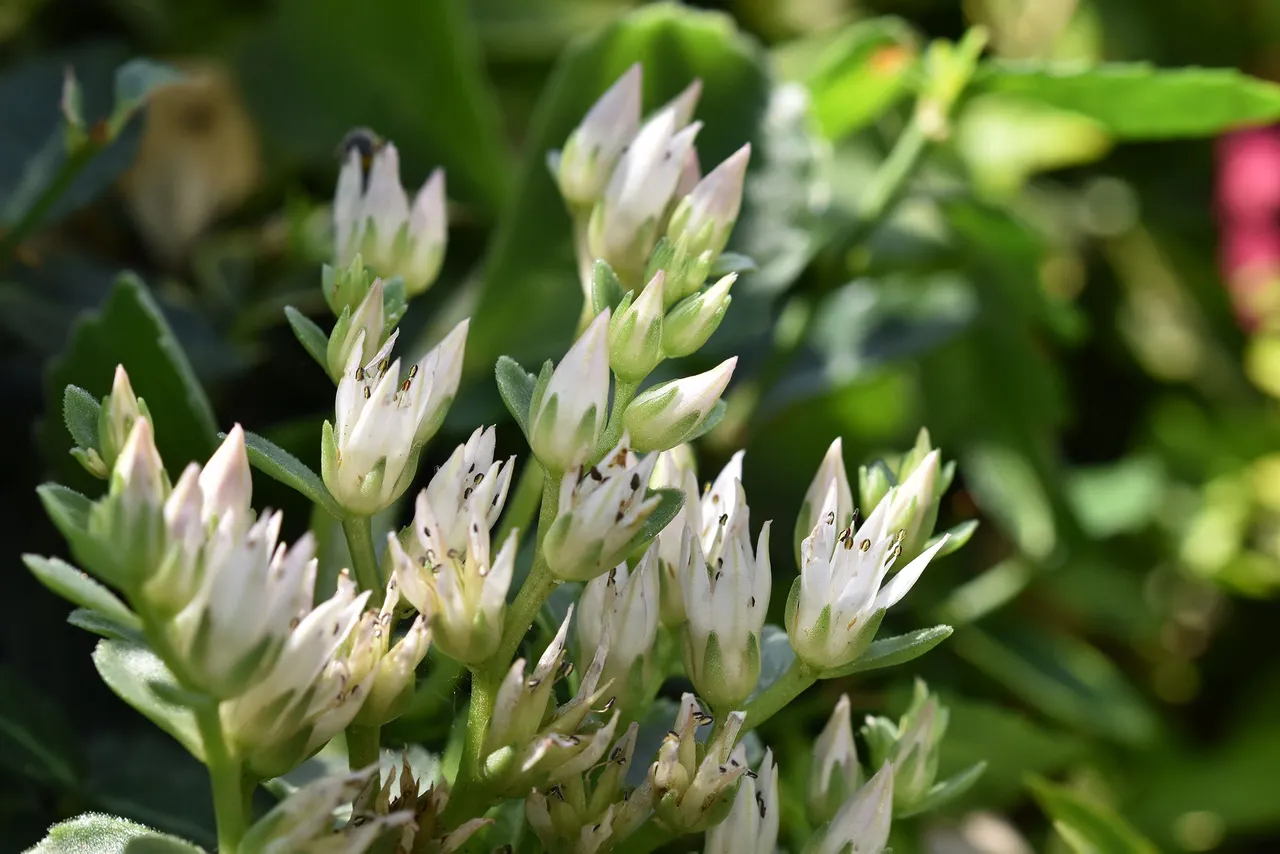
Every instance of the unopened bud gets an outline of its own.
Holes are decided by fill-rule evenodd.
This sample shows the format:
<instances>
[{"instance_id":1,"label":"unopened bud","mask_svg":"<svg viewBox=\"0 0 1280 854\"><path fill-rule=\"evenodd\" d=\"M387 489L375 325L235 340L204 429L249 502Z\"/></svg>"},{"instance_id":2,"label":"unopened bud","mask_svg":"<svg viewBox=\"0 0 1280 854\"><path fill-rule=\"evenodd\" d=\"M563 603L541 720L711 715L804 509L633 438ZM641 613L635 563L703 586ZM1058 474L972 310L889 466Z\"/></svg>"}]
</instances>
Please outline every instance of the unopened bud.
<instances>
[{"instance_id":1,"label":"unopened bud","mask_svg":"<svg viewBox=\"0 0 1280 854\"><path fill-rule=\"evenodd\" d=\"M676 358L690 355L702 347L719 326L731 302L730 289L738 275L730 273L705 290L685 298L675 305L665 318L662 330L662 350L667 357Z\"/></svg>"},{"instance_id":2,"label":"unopened bud","mask_svg":"<svg viewBox=\"0 0 1280 854\"><path fill-rule=\"evenodd\" d=\"M666 450L688 440L706 419L730 380L738 358L732 357L709 371L690 377L661 384L647 390L630 403L624 413L623 423L632 437L633 447L643 452Z\"/></svg>"},{"instance_id":3,"label":"unopened bud","mask_svg":"<svg viewBox=\"0 0 1280 854\"><path fill-rule=\"evenodd\" d=\"M629 291L613 314L609 329L610 365L620 380L639 383L664 359L663 288L665 274L658 270L634 302Z\"/></svg>"}]
</instances>

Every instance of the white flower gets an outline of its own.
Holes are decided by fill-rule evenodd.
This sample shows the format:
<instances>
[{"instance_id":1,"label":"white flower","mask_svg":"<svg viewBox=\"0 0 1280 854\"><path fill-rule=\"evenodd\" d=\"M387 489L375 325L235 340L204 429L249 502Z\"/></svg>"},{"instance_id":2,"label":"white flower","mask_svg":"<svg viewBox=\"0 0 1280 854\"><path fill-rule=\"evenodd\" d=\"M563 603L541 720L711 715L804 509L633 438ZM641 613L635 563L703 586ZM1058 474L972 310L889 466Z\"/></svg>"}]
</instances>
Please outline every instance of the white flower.
<instances>
[{"instance_id":1,"label":"white flower","mask_svg":"<svg viewBox=\"0 0 1280 854\"><path fill-rule=\"evenodd\" d=\"M901 553L902 530L890 530L886 524L897 493L892 488L857 531L849 527L837 529L838 493L835 483L829 489L812 534L803 541L797 604L785 617L792 646L801 660L820 671L853 663L871 639L868 635L879 622L871 620L875 613L893 606L907 593L946 540L945 536L884 583L885 577Z\"/></svg>"},{"instance_id":2,"label":"white flower","mask_svg":"<svg viewBox=\"0 0 1280 854\"><path fill-rule=\"evenodd\" d=\"M561 472L581 466L593 453L603 431L607 414L609 384L608 330L611 313L607 310L597 316L573 345L547 380L545 368L534 390L528 420L530 445L539 461L552 472Z\"/></svg>"},{"instance_id":3,"label":"white flower","mask_svg":"<svg viewBox=\"0 0 1280 854\"><path fill-rule=\"evenodd\" d=\"M612 172L628 142L635 136L640 124L642 72L640 63L631 66L595 103L569 137L559 157L556 176L563 197L572 205L590 207L599 199Z\"/></svg>"},{"instance_id":4,"label":"white flower","mask_svg":"<svg viewBox=\"0 0 1280 854\"><path fill-rule=\"evenodd\" d=\"M609 330L610 366L621 380L639 383L663 360L663 312L664 308L663 285L665 273L659 269L633 303L631 291L627 293L613 315Z\"/></svg>"},{"instance_id":5,"label":"white flower","mask_svg":"<svg viewBox=\"0 0 1280 854\"><path fill-rule=\"evenodd\" d=\"M881 854L887 845L892 817L894 778L892 765L886 764L845 803L830 822L815 849L815 854Z\"/></svg>"},{"instance_id":6,"label":"white flower","mask_svg":"<svg viewBox=\"0 0 1280 854\"><path fill-rule=\"evenodd\" d=\"M390 827L408 824L413 820L413 812L403 811L353 822L343 831L335 832L333 828L333 814L336 809L353 801L366 785L375 768L357 772L323 777L300 788L279 803L250 829L242 841L241 850L255 854L362 854Z\"/></svg>"},{"instance_id":7,"label":"white flower","mask_svg":"<svg viewBox=\"0 0 1280 854\"><path fill-rule=\"evenodd\" d=\"M647 688L654 675L648 672L657 635L659 612L659 583L657 571L656 545L652 545L630 573L625 562L588 582L579 600L577 625L578 645L582 657L604 645L609 651L602 679L614 682L614 691L621 697L624 707L631 701L647 699Z\"/></svg>"},{"instance_id":8,"label":"white flower","mask_svg":"<svg viewBox=\"0 0 1280 854\"><path fill-rule=\"evenodd\" d=\"M361 702L368 691L368 684L350 684L346 663L334 658L359 620L368 592L357 594L356 585L345 573L341 574L334 595L309 610L315 574L314 563L309 561L299 596L303 608L291 616L292 627L271 670L246 691L220 705L223 727L234 755L245 761L262 779L280 775L308 756L314 741L317 747L346 725L359 709L357 704L348 707L349 715L335 728L317 732L317 725L334 704L353 698Z\"/></svg>"},{"instance_id":9,"label":"white flower","mask_svg":"<svg viewBox=\"0 0 1280 854\"><path fill-rule=\"evenodd\" d=\"M695 257L708 253L716 257L725 247L740 210L746 169L749 161L751 148L749 143L744 145L710 172L680 201L671 217L666 236L672 241L685 244L688 255Z\"/></svg>"},{"instance_id":10,"label":"white flower","mask_svg":"<svg viewBox=\"0 0 1280 854\"><path fill-rule=\"evenodd\" d=\"M683 576L683 591L688 621L685 628L684 660L687 674L702 697L719 711L741 704L754 689L760 673L760 638L771 592L771 575L768 551L769 522L763 526L753 555L749 537L749 512L740 481L734 480L736 495L731 512L709 522L719 530L712 534L712 551L704 556L701 546L690 536L691 561Z\"/></svg>"},{"instance_id":11,"label":"white flower","mask_svg":"<svg viewBox=\"0 0 1280 854\"><path fill-rule=\"evenodd\" d=\"M534 791L525 799L526 813L529 823L547 851L568 850L578 854L587 854L612 848L611 843L625 838L634 827L629 824L631 799L623 791L623 784L633 756L640 725L633 722L610 750L606 759L599 763L605 767L598 774L586 773L549 787L546 792ZM644 807L644 818L648 818L648 807Z\"/></svg>"},{"instance_id":12,"label":"white flower","mask_svg":"<svg viewBox=\"0 0 1280 854\"><path fill-rule=\"evenodd\" d=\"M629 404L623 416L624 426L631 435L634 447L643 452L665 450L687 440L699 429L710 414L732 376L737 360L736 355L707 372L657 385L645 391Z\"/></svg>"},{"instance_id":13,"label":"white flower","mask_svg":"<svg viewBox=\"0 0 1280 854\"><path fill-rule=\"evenodd\" d=\"M691 694L684 694L673 729L668 732L649 771L648 783L657 801L655 811L664 824L677 832L690 833L705 829L712 813L730 794L734 785L748 770L744 745L736 743L746 718L744 712L736 711L727 714L714 739L701 752L695 738L695 728L715 721L713 717L702 712Z\"/></svg>"},{"instance_id":14,"label":"white flower","mask_svg":"<svg viewBox=\"0 0 1280 854\"><path fill-rule=\"evenodd\" d=\"M831 717L814 744L807 793L807 805L811 822L817 826L830 820L843 802L856 791L861 781L861 769L857 755L851 718L851 706L848 695L841 695Z\"/></svg>"},{"instance_id":15,"label":"white flower","mask_svg":"<svg viewBox=\"0 0 1280 854\"><path fill-rule=\"evenodd\" d=\"M588 228L587 245L592 257L606 259L625 280L633 280L643 268L654 245L701 125L697 122L686 126L685 109L690 99L683 97L660 110L642 126L619 161L600 201L593 210Z\"/></svg>"},{"instance_id":16,"label":"white flower","mask_svg":"<svg viewBox=\"0 0 1280 854\"><path fill-rule=\"evenodd\" d=\"M339 177L334 202L334 221L337 258L340 266L346 267L358 253L382 277L403 277L407 294L414 295L427 289L438 274L444 253L446 238L446 220L444 174L438 169L434 171L410 205L408 196L400 183L398 150L389 142L375 151L366 177L360 151L350 150Z\"/></svg>"},{"instance_id":17,"label":"white flower","mask_svg":"<svg viewBox=\"0 0 1280 854\"><path fill-rule=\"evenodd\" d=\"M620 441L598 465L584 469L576 468L566 473L561 483L556 517L544 541L544 555L551 570L557 577L567 580L589 580L615 566L634 548L642 544L637 542L646 521L662 501L658 494L647 495L647 486L656 458L651 454L638 461L630 449L628 436L624 434Z\"/></svg>"},{"instance_id":18,"label":"white flower","mask_svg":"<svg viewBox=\"0 0 1280 854\"><path fill-rule=\"evenodd\" d=\"M719 326L731 302L729 291L737 277L737 273L730 273L705 290L693 294L679 301L665 317L662 329L662 353L670 359L690 355L702 347Z\"/></svg>"},{"instance_id":19,"label":"white flower","mask_svg":"<svg viewBox=\"0 0 1280 854\"><path fill-rule=\"evenodd\" d=\"M767 749L756 774L747 774L740 785L730 813L724 820L707 831L703 854L774 854L779 828L780 810L777 771L772 752Z\"/></svg>"},{"instance_id":20,"label":"white flower","mask_svg":"<svg viewBox=\"0 0 1280 854\"><path fill-rule=\"evenodd\" d=\"M850 525L855 509L854 500L843 459L842 439L838 436L828 448L806 493L797 519L795 531L795 551L799 564L801 543L812 533L818 521L820 511L829 491L834 487L836 491L836 522L838 529Z\"/></svg>"},{"instance_id":21,"label":"white flower","mask_svg":"<svg viewBox=\"0 0 1280 854\"><path fill-rule=\"evenodd\" d=\"M325 484L338 502L350 512L369 516L389 506L406 489L414 476L419 452L441 422L457 388L468 323L465 319L401 378L399 359L390 362L388 357L396 337L394 333L371 362L361 365L361 347L354 348L337 390L335 424L325 423L322 447L322 472Z\"/></svg>"},{"instance_id":22,"label":"white flower","mask_svg":"<svg viewBox=\"0 0 1280 854\"><path fill-rule=\"evenodd\" d=\"M891 530L905 530L902 540L903 551L909 559L919 553L931 535L936 521L940 496L937 489L941 467L940 450L931 450L920 462L896 491L893 502L889 509L887 524Z\"/></svg>"},{"instance_id":23,"label":"white flower","mask_svg":"<svg viewBox=\"0 0 1280 854\"><path fill-rule=\"evenodd\" d=\"M682 490L686 498L675 518L659 533L657 540L661 604L661 619L664 625L674 627L686 621L682 577L691 559L692 538L699 536L702 528L701 507L692 451L688 445L683 444L658 455L650 483L652 489L673 488Z\"/></svg>"}]
</instances>

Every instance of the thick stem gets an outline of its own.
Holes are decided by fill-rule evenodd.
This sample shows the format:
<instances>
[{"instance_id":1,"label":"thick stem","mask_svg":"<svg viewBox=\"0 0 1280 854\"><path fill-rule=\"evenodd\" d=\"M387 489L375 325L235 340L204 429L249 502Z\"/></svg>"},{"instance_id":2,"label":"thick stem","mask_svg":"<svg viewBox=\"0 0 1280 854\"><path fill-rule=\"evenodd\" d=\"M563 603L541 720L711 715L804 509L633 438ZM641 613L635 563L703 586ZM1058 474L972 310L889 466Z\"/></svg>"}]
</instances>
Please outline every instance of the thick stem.
<instances>
[{"instance_id":1,"label":"thick stem","mask_svg":"<svg viewBox=\"0 0 1280 854\"><path fill-rule=\"evenodd\" d=\"M796 659L784 674L755 699L747 704L744 731L758 726L769 719L817 681L817 671Z\"/></svg>"},{"instance_id":2,"label":"thick stem","mask_svg":"<svg viewBox=\"0 0 1280 854\"><path fill-rule=\"evenodd\" d=\"M342 524L349 550L357 583L361 590L370 592L369 604L375 608L381 606L384 596L384 588L372 539L371 516L352 516L344 519Z\"/></svg>"},{"instance_id":3,"label":"thick stem","mask_svg":"<svg viewBox=\"0 0 1280 854\"><path fill-rule=\"evenodd\" d=\"M506 510L493 541L495 548L500 548L514 529L522 534L526 533L538 510L541 501L544 476L542 468L536 460L530 458L524 468L507 504Z\"/></svg>"},{"instance_id":4,"label":"thick stem","mask_svg":"<svg viewBox=\"0 0 1280 854\"><path fill-rule=\"evenodd\" d=\"M248 826L247 800L242 765L231 756L224 737L217 702L210 701L194 709L205 753L205 763L209 772L214 803L219 854L237 854L238 848Z\"/></svg>"},{"instance_id":5,"label":"thick stem","mask_svg":"<svg viewBox=\"0 0 1280 854\"><path fill-rule=\"evenodd\" d=\"M615 386L610 415L605 429L598 443L592 458L593 463L597 462L616 446L621 437L623 430L622 416L626 408L635 397L639 387L639 383L622 381L615 378Z\"/></svg>"}]
</instances>

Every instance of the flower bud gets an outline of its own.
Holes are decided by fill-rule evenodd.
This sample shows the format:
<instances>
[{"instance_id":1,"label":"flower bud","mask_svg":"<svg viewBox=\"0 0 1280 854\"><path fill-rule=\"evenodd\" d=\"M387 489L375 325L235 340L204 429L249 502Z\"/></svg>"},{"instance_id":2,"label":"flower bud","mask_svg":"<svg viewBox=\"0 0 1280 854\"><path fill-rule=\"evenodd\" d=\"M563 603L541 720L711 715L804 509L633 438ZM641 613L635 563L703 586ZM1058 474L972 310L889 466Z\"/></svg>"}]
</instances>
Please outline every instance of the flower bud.
<instances>
[{"instance_id":1,"label":"flower bud","mask_svg":"<svg viewBox=\"0 0 1280 854\"><path fill-rule=\"evenodd\" d=\"M875 506L892 486L899 486L897 502L891 510L889 524L891 528L904 530L902 560L910 560L924 551L936 523L940 503L954 476L955 462L942 465L939 451L933 448L927 430L922 429L913 448L901 457L893 467L883 461L859 470L860 497L863 507Z\"/></svg>"},{"instance_id":2,"label":"flower bud","mask_svg":"<svg viewBox=\"0 0 1280 854\"><path fill-rule=\"evenodd\" d=\"M629 438L624 434L618 445L596 466L568 471L561 482L557 515L544 542L544 555L553 574L564 580L589 580L615 566L634 548L642 544L637 542L646 521L660 503L660 496L648 492L647 485L656 459L652 454L639 461L629 448Z\"/></svg>"},{"instance_id":3,"label":"flower bud","mask_svg":"<svg viewBox=\"0 0 1280 854\"><path fill-rule=\"evenodd\" d=\"M97 428L97 448L74 448L72 454L90 473L101 478L107 478L128 439L134 424L140 417L150 420L151 416L144 401L136 396L123 365L117 365L110 394L103 398L99 412Z\"/></svg>"},{"instance_id":4,"label":"flower bud","mask_svg":"<svg viewBox=\"0 0 1280 854\"><path fill-rule=\"evenodd\" d=\"M636 449L643 452L666 450L688 440L705 421L732 376L737 360L736 355L705 373L657 385L645 391L629 404L623 415L624 426L631 435Z\"/></svg>"},{"instance_id":5,"label":"flower bud","mask_svg":"<svg viewBox=\"0 0 1280 854\"><path fill-rule=\"evenodd\" d=\"M384 287L381 279L377 279L353 313L351 308L344 307L331 333L327 350L327 365L330 377L339 382L344 369L351 357L355 347L361 346L359 364L367 364L385 343L384 304Z\"/></svg>"},{"instance_id":6,"label":"flower bud","mask_svg":"<svg viewBox=\"0 0 1280 854\"><path fill-rule=\"evenodd\" d=\"M633 304L631 291L624 298L613 315L609 330L610 366L621 380L639 383L663 360L663 282L666 275L660 270L655 274Z\"/></svg>"},{"instance_id":7,"label":"flower bud","mask_svg":"<svg viewBox=\"0 0 1280 854\"><path fill-rule=\"evenodd\" d=\"M334 203L334 217L336 253L340 265L348 265L358 252L373 270L385 278L401 276L409 297L423 292L433 283L441 267L446 241L446 218L444 176L441 170L434 171L410 205L408 196L400 183L398 151L393 144L386 143L374 153L366 175L361 153L353 148L348 154L338 180Z\"/></svg>"},{"instance_id":8,"label":"flower bud","mask_svg":"<svg viewBox=\"0 0 1280 854\"><path fill-rule=\"evenodd\" d=\"M325 423L322 444L322 477L337 501L352 514L371 515L391 505L404 491L415 476L419 450L441 424L458 386L468 323L465 319L401 378L399 360L390 363L389 354L396 337L394 333L372 361L361 365L362 346L354 347L336 393L336 424Z\"/></svg>"},{"instance_id":9,"label":"flower bud","mask_svg":"<svg viewBox=\"0 0 1280 854\"><path fill-rule=\"evenodd\" d=\"M831 717L814 744L807 790L806 804L810 823L820 825L829 821L848 798L852 797L862 781L861 767L858 760L852 727L850 702L847 695L841 695Z\"/></svg>"},{"instance_id":10,"label":"flower bud","mask_svg":"<svg viewBox=\"0 0 1280 854\"><path fill-rule=\"evenodd\" d=\"M578 126L570 135L559 155L555 170L555 176L562 195L571 206L589 208L599 199L621 155L638 130L641 116L642 65L635 63L595 103Z\"/></svg>"},{"instance_id":11,"label":"flower bud","mask_svg":"<svg viewBox=\"0 0 1280 854\"><path fill-rule=\"evenodd\" d=\"M657 635L659 608L656 544L650 546L634 569L629 572L625 562L588 582L579 600L577 628L581 664L586 666L586 656L604 645L609 651L602 677L603 682L613 682L613 690L623 708L633 712L639 704L646 703L656 688L652 654Z\"/></svg>"},{"instance_id":12,"label":"flower bud","mask_svg":"<svg viewBox=\"0 0 1280 854\"><path fill-rule=\"evenodd\" d=\"M602 198L592 211L587 230L587 245L591 256L608 261L623 280L630 283L638 279L655 244L674 193L701 125L697 123L686 126L682 118L689 99L685 98L662 108L642 126L618 162Z\"/></svg>"},{"instance_id":13,"label":"flower bud","mask_svg":"<svg viewBox=\"0 0 1280 854\"><path fill-rule=\"evenodd\" d=\"M855 795L843 804L812 846L814 854L842 854L851 850L860 854L881 854L886 850L892 817L894 797L894 769L886 762L875 775L857 791Z\"/></svg>"},{"instance_id":14,"label":"flower bud","mask_svg":"<svg viewBox=\"0 0 1280 854\"><path fill-rule=\"evenodd\" d=\"M714 557L704 557L699 543L691 538L691 561L683 577L687 619L684 635L684 659L686 672L701 696L719 711L739 706L755 688L761 668L760 642L771 590L771 575L768 551L769 523L763 525L753 556L749 536L749 513L741 485L738 481L738 506L732 516L719 522L725 530Z\"/></svg>"},{"instance_id":15,"label":"flower bud","mask_svg":"<svg viewBox=\"0 0 1280 854\"><path fill-rule=\"evenodd\" d=\"M884 717L869 717L863 731L872 764L891 763L894 770L894 805L901 812L910 812L919 805L933 786L937 776L940 747L949 719L949 712L928 689L922 680L916 679L912 704L897 724Z\"/></svg>"},{"instance_id":16,"label":"flower bud","mask_svg":"<svg viewBox=\"0 0 1280 854\"><path fill-rule=\"evenodd\" d=\"M348 261L337 267L325 264L322 268L322 291L328 304L335 316L341 316L346 309L354 313L364 300L377 277L365 267L363 256L357 252Z\"/></svg>"},{"instance_id":17,"label":"flower bud","mask_svg":"<svg viewBox=\"0 0 1280 854\"><path fill-rule=\"evenodd\" d=\"M806 493L797 519L794 538L797 563L801 563L800 550L802 541L810 535L818 521L819 511L830 489L834 487L836 492L835 520L838 528L843 528L851 522L855 510L853 497L843 460L842 438L837 437L830 445ZM875 504L863 505L872 508Z\"/></svg>"},{"instance_id":18,"label":"flower bud","mask_svg":"<svg viewBox=\"0 0 1280 854\"><path fill-rule=\"evenodd\" d=\"M779 799L777 769L774 763L772 751L767 749L756 774L746 774L739 787L729 814L724 820L707 830L704 854L773 854L777 841L781 808Z\"/></svg>"},{"instance_id":19,"label":"flower bud","mask_svg":"<svg viewBox=\"0 0 1280 854\"><path fill-rule=\"evenodd\" d=\"M736 273L730 273L705 290L687 297L676 304L665 318L662 329L662 349L665 357L676 358L691 355L703 346L719 326L731 302L729 290L737 278Z\"/></svg>"},{"instance_id":20,"label":"flower bud","mask_svg":"<svg viewBox=\"0 0 1280 854\"><path fill-rule=\"evenodd\" d=\"M673 628L686 620L683 593L683 576L692 559L690 540L698 535L702 527L699 494L692 451L688 445L682 444L659 454L650 483L651 489L670 488L681 489L685 495L685 500L676 516L657 536L657 548L661 604L660 611L662 624Z\"/></svg>"},{"instance_id":21,"label":"flower bud","mask_svg":"<svg viewBox=\"0 0 1280 854\"><path fill-rule=\"evenodd\" d=\"M584 773L551 786L544 791L535 791L526 798L526 814L531 826L547 850L571 850L585 854L599 850L609 850L612 842L627 836L627 829L622 824L626 815L618 808L620 799L629 800L623 793L623 782L631 763L639 728L638 724L633 723L617 741L601 763L605 767L597 774Z\"/></svg>"},{"instance_id":22,"label":"flower bud","mask_svg":"<svg viewBox=\"0 0 1280 854\"><path fill-rule=\"evenodd\" d=\"M338 808L352 802L366 785L375 769L371 768L357 772L323 777L302 787L280 802L245 833L239 849L247 854L362 854L389 828L410 824L413 819L413 811L400 811L373 818L362 816L360 822L352 821L343 831L333 831L333 813Z\"/></svg>"},{"instance_id":23,"label":"flower bud","mask_svg":"<svg viewBox=\"0 0 1280 854\"><path fill-rule=\"evenodd\" d=\"M677 833L695 833L706 829L725 816L735 793L735 785L748 770L744 746L736 743L746 718L742 711L728 712L714 739L701 752L695 738L695 728L715 720L699 709L692 695L684 694L675 724L660 746L657 760L650 768L648 781L657 800L655 811L662 824Z\"/></svg>"},{"instance_id":24,"label":"flower bud","mask_svg":"<svg viewBox=\"0 0 1280 854\"><path fill-rule=\"evenodd\" d=\"M536 458L551 472L562 472L579 467L591 456L604 428L607 415L609 383L608 331L611 313L607 310L597 316L548 377L545 368L534 389L529 415L529 441Z\"/></svg>"},{"instance_id":25,"label":"flower bud","mask_svg":"<svg viewBox=\"0 0 1280 854\"><path fill-rule=\"evenodd\" d=\"M427 653L431 636L425 616L418 616L394 645L390 644L396 607L399 601L398 585L394 579L388 585L387 594L379 612L366 612L353 637L353 650L348 657L368 662L364 670L351 670L354 684L369 683L368 691L352 721L360 726L380 726L398 717L412 697L415 684L415 671Z\"/></svg>"},{"instance_id":26,"label":"flower bud","mask_svg":"<svg viewBox=\"0 0 1280 854\"><path fill-rule=\"evenodd\" d=\"M690 257L708 256L713 259L723 251L739 213L746 169L750 158L750 143L744 145L710 172L680 201L672 215L667 230L667 236L674 243L684 243Z\"/></svg>"}]
</instances>

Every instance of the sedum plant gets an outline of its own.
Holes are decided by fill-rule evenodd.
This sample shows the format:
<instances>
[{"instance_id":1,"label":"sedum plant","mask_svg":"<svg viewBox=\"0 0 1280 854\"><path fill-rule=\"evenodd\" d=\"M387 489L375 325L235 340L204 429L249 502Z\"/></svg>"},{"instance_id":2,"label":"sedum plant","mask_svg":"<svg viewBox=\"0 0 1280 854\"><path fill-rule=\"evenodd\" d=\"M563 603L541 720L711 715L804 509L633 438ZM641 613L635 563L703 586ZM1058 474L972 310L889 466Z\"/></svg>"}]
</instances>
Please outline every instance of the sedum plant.
<instances>
[{"instance_id":1,"label":"sedum plant","mask_svg":"<svg viewBox=\"0 0 1280 854\"><path fill-rule=\"evenodd\" d=\"M334 199L335 262L319 278L336 323L329 333L291 311L297 337L335 384L333 413L320 434L320 473L234 424L210 459L170 479L151 414L120 366L105 400L68 390L68 424L89 423L73 455L107 486L96 500L52 483L39 492L75 563L30 555L27 564L46 584L91 613L116 664L110 687L180 740L209 769L220 853L484 851L495 819L527 827L526 843L559 852L642 852L670 842L715 852L775 850L781 817L779 789L807 762L808 852L885 851L893 820L939 807L981 775L981 764L948 781L935 779L947 710L923 686L901 722L869 718L859 757L848 696L837 703L811 757L761 752L753 732L816 682L912 660L946 637L948 628L878 638L881 622L931 564L961 543L933 532L939 500L953 473L926 435L900 462L861 470L856 497L836 438L799 510L794 571L771 560L771 522L752 518L741 450L713 477L698 475L689 445L718 423L737 362L734 356L705 372L647 384L662 363L698 352L725 319L735 274L716 274L741 205L751 152L747 144L700 176L697 152L699 82L647 117L641 115L642 67L630 67L585 116L550 163L578 236L583 305L578 335L565 354L533 371L504 356L494 367L499 392L529 447L524 457L499 458L495 427L480 425L414 494L420 461L459 392L469 323L465 318L420 358L402 349L398 320L439 272L445 244L444 177L437 171L412 198L400 183L395 145L362 134L349 142ZM382 760L383 731L433 679L456 686L467 706L441 770ZM296 488L341 522L351 560L331 589L318 594L316 542L310 533L288 544L281 513L254 507L251 465ZM919 111L938 126L973 66L980 39L932 55ZM332 749L345 752L348 769L296 788L291 772ZM410 523L375 539L373 518L411 505ZM262 785L286 796L259 818L252 797ZM882 181L904 181L900 159L889 158ZM673 712L656 698L687 688Z\"/></svg>"}]
</instances>

